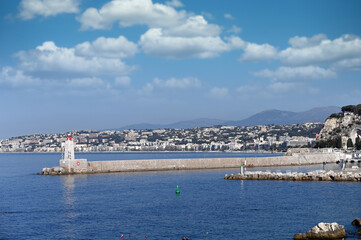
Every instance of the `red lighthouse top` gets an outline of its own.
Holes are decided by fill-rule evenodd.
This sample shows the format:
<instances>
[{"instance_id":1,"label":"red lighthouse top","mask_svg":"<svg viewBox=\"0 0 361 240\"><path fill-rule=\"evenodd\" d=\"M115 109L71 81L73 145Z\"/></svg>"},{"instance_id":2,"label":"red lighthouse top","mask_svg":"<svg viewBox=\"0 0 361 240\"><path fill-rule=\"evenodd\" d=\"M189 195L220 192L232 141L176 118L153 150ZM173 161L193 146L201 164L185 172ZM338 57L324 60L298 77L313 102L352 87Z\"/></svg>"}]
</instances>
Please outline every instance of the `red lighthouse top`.
<instances>
[{"instance_id":1,"label":"red lighthouse top","mask_svg":"<svg viewBox=\"0 0 361 240\"><path fill-rule=\"evenodd\" d=\"M67 140L72 140L71 134L69 134L68 133L66 141Z\"/></svg>"}]
</instances>

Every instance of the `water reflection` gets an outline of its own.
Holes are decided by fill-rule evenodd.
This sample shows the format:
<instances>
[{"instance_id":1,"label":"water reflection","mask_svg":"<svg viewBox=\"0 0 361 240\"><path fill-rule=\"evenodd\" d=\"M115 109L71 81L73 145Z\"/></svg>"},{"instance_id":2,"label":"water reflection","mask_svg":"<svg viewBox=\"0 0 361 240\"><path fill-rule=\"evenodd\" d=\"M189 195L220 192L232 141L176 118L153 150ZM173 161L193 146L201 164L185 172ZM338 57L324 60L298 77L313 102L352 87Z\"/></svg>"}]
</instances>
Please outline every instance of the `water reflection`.
<instances>
[{"instance_id":1,"label":"water reflection","mask_svg":"<svg viewBox=\"0 0 361 240\"><path fill-rule=\"evenodd\" d=\"M75 199L74 196L74 191L75 187L74 180L74 175L65 175L67 176L62 176L62 181L64 186L63 191L63 195L64 201L67 207L73 208Z\"/></svg>"},{"instance_id":2,"label":"water reflection","mask_svg":"<svg viewBox=\"0 0 361 240\"><path fill-rule=\"evenodd\" d=\"M80 215L79 209L78 211L77 209L76 181L78 177L83 178L87 176L67 175L61 176L61 178L63 186L63 192L64 210L64 214L63 229L65 238L69 239L72 238L76 237L78 233L78 230L75 224Z\"/></svg>"}]
</instances>

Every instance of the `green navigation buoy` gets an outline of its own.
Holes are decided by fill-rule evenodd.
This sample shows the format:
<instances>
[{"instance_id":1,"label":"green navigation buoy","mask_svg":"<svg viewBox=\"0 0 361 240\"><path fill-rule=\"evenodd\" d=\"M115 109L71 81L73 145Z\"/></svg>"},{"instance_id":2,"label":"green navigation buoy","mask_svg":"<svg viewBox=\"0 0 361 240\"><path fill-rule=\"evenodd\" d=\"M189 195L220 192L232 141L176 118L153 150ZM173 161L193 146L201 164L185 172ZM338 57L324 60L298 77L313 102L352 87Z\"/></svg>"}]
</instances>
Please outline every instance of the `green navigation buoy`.
<instances>
[{"instance_id":1,"label":"green navigation buoy","mask_svg":"<svg viewBox=\"0 0 361 240\"><path fill-rule=\"evenodd\" d=\"M176 194L180 194L179 186L177 184Z\"/></svg>"}]
</instances>

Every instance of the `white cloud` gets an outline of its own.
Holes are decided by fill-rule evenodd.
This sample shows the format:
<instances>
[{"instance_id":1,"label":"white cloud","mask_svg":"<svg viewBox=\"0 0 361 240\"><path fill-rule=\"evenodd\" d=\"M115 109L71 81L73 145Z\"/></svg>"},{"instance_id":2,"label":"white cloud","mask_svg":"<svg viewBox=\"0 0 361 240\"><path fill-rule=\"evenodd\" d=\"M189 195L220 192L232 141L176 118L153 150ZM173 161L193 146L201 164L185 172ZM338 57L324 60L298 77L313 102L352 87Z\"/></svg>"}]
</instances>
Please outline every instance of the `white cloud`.
<instances>
[{"instance_id":1,"label":"white cloud","mask_svg":"<svg viewBox=\"0 0 361 240\"><path fill-rule=\"evenodd\" d=\"M125 58L134 56L138 52L138 48L136 44L127 40L124 36L120 36L117 38L110 38L100 37L91 43L90 42L86 42L79 44L75 48L75 54L82 56L114 58Z\"/></svg>"},{"instance_id":2,"label":"white cloud","mask_svg":"<svg viewBox=\"0 0 361 240\"><path fill-rule=\"evenodd\" d=\"M325 35L320 34L310 38L302 37L297 37L291 38L289 42L292 46L280 52L279 55L280 60L285 64L292 65L297 65L330 64L335 64L340 61L343 61L347 59L361 58L361 39L357 36L347 34L342 36L339 38L332 40L327 39Z\"/></svg>"},{"instance_id":3,"label":"white cloud","mask_svg":"<svg viewBox=\"0 0 361 240\"><path fill-rule=\"evenodd\" d=\"M106 82L99 78L95 77L89 77L87 78L79 78L69 79L68 78L67 83L69 87L84 88L94 88L105 87L109 87L109 83L108 85Z\"/></svg>"},{"instance_id":4,"label":"white cloud","mask_svg":"<svg viewBox=\"0 0 361 240\"><path fill-rule=\"evenodd\" d=\"M355 58L345 59L337 62L331 65L331 67L333 70L350 71L361 71L361 57L359 58Z\"/></svg>"},{"instance_id":5,"label":"white cloud","mask_svg":"<svg viewBox=\"0 0 361 240\"><path fill-rule=\"evenodd\" d=\"M244 93L249 94L247 93L253 92L259 90L259 86L253 85L244 85L239 87L235 90L240 93Z\"/></svg>"},{"instance_id":6,"label":"white cloud","mask_svg":"<svg viewBox=\"0 0 361 240\"><path fill-rule=\"evenodd\" d=\"M167 0L166 5L177 8L178 7L182 7L184 6L182 2L178 0L170 0L172 1L168 1Z\"/></svg>"},{"instance_id":7,"label":"white cloud","mask_svg":"<svg viewBox=\"0 0 361 240\"><path fill-rule=\"evenodd\" d=\"M289 39L289 44L294 48L302 48L316 46L320 44L323 40L327 40L327 36L323 34L318 34L311 37L312 38L302 37L296 36Z\"/></svg>"},{"instance_id":8,"label":"white cloud","mask_svg":"<svg viewBox=\"0 0 361 240\"><path fill-rule=\"evenodd\" d=\"M154 56L170 58L210 58L215 57L224 52L239 48L239 43L244 40L236 41L234 37L224 40L220 37L222 31L221 27L215 24L208 23L204 16L200 15L195 15L182 10L177 10L173 7L178 7L183 4L179 1L175 0L166 2L165 4L155 3L151 0L113 0L103 5L100 9L88 8L78 19L82 25L82 30L91 29L103 29L110 28L115 21L122 27L137 25L147 25L149 28L141 37L138 43L145 53ZM88 51L92 44L87 42L77 47L78 53L84 55L93 51ZM236 33L240 33L240 28L233 26L232 32ZM109 53L115 56L117 52L110 50ZM100 51L96 51L98 55Z\"/></svg>"},{"instance_id":9,"label":"white cloud","mask_svg":"<svg viewBox=\"0 0 361 240\"><path fill-rule=\"evenodd\" d=\"M170 36L188 37L205 36L216 36L220 34L221 30L219 26L214 24L210 24L205 20L203 16L197 15L199 16L192 16L187 19L186 22L171 28L168 28L164 30L164 34Z\"/></svg>"},{"instance_id":10,"label":"white cloud","mask_svg":"<svg viewBox=\"0 0 361 240\"><path fill-rule=\"evenodd\" d=\"M112 0L101 7L99 10L95 8L89 8L77 19L81 22L83 31L90 28L97 29L105 29L110 27L114 22L118 22L120 26L126 27L137 24L141 24L153 27L168 27L177 25L185 20L187 16L186 11L176 11L173 7L166 5L152 2L152 0Z\"/></svg>"},{"instance_id":11,"label":"white cloud","mask_svg":"<svg viewBox=\"0 0 361 240\"><path fill-rule=\"evenodd\" d=\"M114 83L117 86L129 86L131 83L131 78L128 76L123 76L119 77L116 77Z\"/></svg>"},{"instance_id":12,"label":"white cloud","mask_svg":"<svg viewBox=\"0 0 361 240\"><path fill-rule=\"evenodd\" d=\"M205 37L191 37L187 38L183 37L176 37L168 36L163 33L162 29L157 28L155 29L151 29L141 36L139 43L145 53L154 56L172 58L187 58L191 57L200 58L210 58L218 56L222 53L239 47L239 44L243 41L239 38L235 37L229 38L228 42L224 42L219 36Z\"/></svg>"},{"instance_id":13,"label":"white cloud","mask_svg":"<svg viewBox=\"0 0 361 240\"><path fill-rule=\"evenodd\" d=\"M242 29L239 27L235 25L233 25L232 28L227 31L228 32L237 34L241 33Z\"/></svg>"},{"instance_id":14,"label":"white cloud","mask_svg":"<svg viewBox=\"0 0 361 240\"><path fill-rule=\"evenodd\" d=\"M210 91L210 95L214 97L221 98L227 97L229 93L228 89L226 88L213 87Z\"/></svg>"},{"instance_id":15,"label":"white cloud","mask_svg":"<svg viewBox=\"0 0 361 240\"><path fill-rule=\"evenodd\" d=\"M20 10L19 16L23 19L26 20L34 18L36 15L45 16L43 17L54 16L63 13L76 13L80 10L78 8L79 0L22 0L19 6Z\"/></svg>"},{"instance_id":16,"label":"white cloud","mask_svg":"<svg viewBox=\"0 0 361 240\"><path fill-rule=\"evenodd\" d=\"M5 66L7 67L3 67L0 73L0 84L8 85L12 87L19 87L33 85L37 85L41 83L40 79L31 77L32 76L27 76L23 71L15 69L11 67Z\"/></svg>"},{"instance_id":17,"label":"white cloud","mask_svg":"<svg viewBox=\"0 0 361 240\"><path fill-rule=\"evenodd\" d=\"M275 92L286 92L295 89L297 86L297 84L292 82L273 82L267 87L271 90Z\"/></svg>"},{"instance_id":18,"label":"white cloud","mask_svg":"<svg viewBox=\"0 0 361 240\"><path fill-rule=\"evenodd\" d=\"M160 79L158 78L154 78L152 82L148 83L142 88L138 91L138 94L143 95L150 95L157 89L187 89L194 89L201 88L202 84L200 80L194 77L187 77L183 78L172 78L165 80Z\"/></svg>"},{"instance_id":19,"label":"white cloud","mask_svg":"<svg viewBox=\"0 0 361 240\"><path fill-rule=\"evenodd\" d=\"M187 77L185 78L179 79L175 78L171 78L167 80L162 80L158 78L155 78L153 81L153 85L164 88L177 88L181 89L190 88L200 88L201 86L201 82L199 79L192 77Z\"/></svg>"},{"instance_id":20,"label":"white cloud","mask_svg":"<svg viewBox=\"0 0 361 240\"><path fill-rule=\"evenodd\" d=\"M109 59L101 57L85 57L76 55L74 48L67 48L57 47L54 42L45 42L34 50L26 51L22 51L16 54L19 60L19 65L20 69L30 74L39 76L52 78L67 77L76 78L93 76L112 76L127 75L133 69L118 59Z\"/></svg>"},{"instance_id":21,"label":"white cloud","mask_svg":"<svg viewBox=\"0 0 361 240\"><path fill-rule=\"evenodd\" d=\"M227 13L225 15L224 13L224 18L231 20L234 20L234 18L231 14Z\"/></svg>"},{"instance_id":22,"label":"white cloud","mask_svg":"<svg viewBox=\"0 0 361 240\"><path fill-rule=\"evenodd\" d=\"M147 83L144 87L137 91L139 92L136 92L140 95L151 95L154 89L154 87L152 83Z\"/></svg>"},{"instance_id":23,"label":"white cloud","mask_svg":"<svg viewBox=\"0 0 361 240\"><path fill-rule=\"evenodd\" d=\"M326 66L335 71L343 70L348 71L361 71L361 38L354 35L347 34L333 40L328 39L325 34L319 34L309 38L296 36L289 39L289 43L291 46L286 49L279 51L273 46L268 44L262 44L262 45L246 42L242 48L244 51L243 55L238 59L242 62L246 62L268 60L280 60L283 64L291 66L318 66L316 65Z\"/></svg>"},{"instance_id":24,"label":"white cloud","mask_svg":"<svg viewBox=\"0 0 361 240\"><path fill-rule=\"evenodd\" d=\"M336 73L329 69L325 69L317 66L308 66L304 67L279 67L277 70L273 71L266 69L259 72L255 72L254 75L258 77L270 78L271 79L284 80L307 79L311 80L318 79L322 79L333 78L338 77Z\"/></svg>"},{"instance_id":25,"label":"white cloud","mask_svg":"<svg viewBox=\"0 0 361 240\"><path fill-rule=\"evenodd\" d=\"M277 57L277 49L274 47L268 44L261 44L250 43L248 42L245 46L243 50L245 51L239 60L242 62L249 62L265 60L269 60L276 59Z\"/></svg>"}]
</instances>

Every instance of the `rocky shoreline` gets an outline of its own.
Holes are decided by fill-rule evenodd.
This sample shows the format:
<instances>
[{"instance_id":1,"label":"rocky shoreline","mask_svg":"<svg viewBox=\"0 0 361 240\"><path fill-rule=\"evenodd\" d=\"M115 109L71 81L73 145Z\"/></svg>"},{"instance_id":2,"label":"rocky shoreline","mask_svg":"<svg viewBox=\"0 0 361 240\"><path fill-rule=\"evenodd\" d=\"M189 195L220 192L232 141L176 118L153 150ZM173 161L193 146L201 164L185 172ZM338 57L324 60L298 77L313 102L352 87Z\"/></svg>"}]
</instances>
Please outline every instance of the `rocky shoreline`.
<instances>
[{"instance_id":1,"label":"rocky shoreline","mask_svg":"<svg viewBox=\"0 0 361 240\"><path fill-rule=\"evenodd\" d=\"M348 232L346 233L345 227L335 222L333 223L327 223L321 222L309 230L305 233L298 233L294 234L293 239L296 240L310 240L315 239L313 240L330 239L328 240L335 239L333 240L340 239L344 239L350 237L350 236L354 238L354 237L361 238L361 220L360 218L356 218L351 224L359 228L356 232Z\"/></svg>"},{"instance_id":2,"label":"rocky shoreline","mask_svg":"<svg viewBox=\"0 0 361 240\"><path fill-rule=\"evenodd\" d=\"M335 171L329 170L331 171L319 170L305 173L293 172L287 173L275 172L265 171L267 172L259 171L247 171L243 173L234 174L228 175L227 173L223 179L232 180L274 180L297 181L342 181L357 182L361 182L361 173L360 169L349 169L341 171Z\"/></svg>"}]
</instances>

